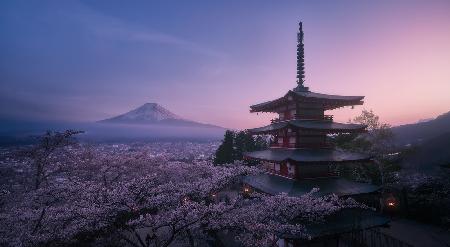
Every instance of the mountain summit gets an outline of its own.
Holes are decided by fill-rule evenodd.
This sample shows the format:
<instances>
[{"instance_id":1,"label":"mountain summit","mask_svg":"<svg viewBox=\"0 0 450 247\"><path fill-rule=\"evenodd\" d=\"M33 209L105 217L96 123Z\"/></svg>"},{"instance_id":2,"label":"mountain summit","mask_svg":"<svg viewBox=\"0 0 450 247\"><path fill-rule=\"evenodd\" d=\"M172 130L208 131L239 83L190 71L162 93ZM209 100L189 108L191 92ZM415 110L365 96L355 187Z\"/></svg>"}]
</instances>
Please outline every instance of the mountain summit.
<instances>
[{"instance_id":1,"label":"mountain summit","mask_svg":"<svg viewBox=\"0 0 450 247\"><path fill-rule=\"evenodd\" d=\"M99 121L100 123L123 124L134 124L155 125L159 125L163 124L166 126L178 126L201 127L221 127L213 125L200 123L193 121L184 119L168 110L162 106L156 103L147 103L126 113L110 118Z\"/></svg>"},{"instance_id":2,"label":"mountain summit","mask_svg":"<svg viewBox=\"0 0 450 247\"><path fill-rule=\"evenodd\" d=\"M139 123L147 123L156 122L168 119L182 120L182 118L173 113L156 103L145 103L145 104L135 109L128 112L115 117L103 120L100 122L121 122L132 123L130 122Z\"/></svg>"}]
</instances>

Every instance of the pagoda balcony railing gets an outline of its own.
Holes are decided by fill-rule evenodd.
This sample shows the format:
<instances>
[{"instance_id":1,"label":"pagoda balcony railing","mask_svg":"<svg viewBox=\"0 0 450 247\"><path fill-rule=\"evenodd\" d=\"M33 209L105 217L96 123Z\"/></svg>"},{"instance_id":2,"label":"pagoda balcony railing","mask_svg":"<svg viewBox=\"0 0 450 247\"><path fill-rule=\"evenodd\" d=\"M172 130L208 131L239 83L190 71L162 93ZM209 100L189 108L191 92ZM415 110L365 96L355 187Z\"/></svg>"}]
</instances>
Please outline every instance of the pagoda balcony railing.
<instances>
[{"instance_id":1,"label":"pagoda balcony railing","mask_svg":"<svg viewBox=\"0 0 450 247\"><path fill-rule=\"evenodd\" d=\"M320 116L322 115L314 116L308 116L297 114L295 114L294 117L290 118L282 118L284 119L276 118L271 120L271 123L276 123L285 121L290 120L295 120L299 119L304 120L318 120L333 121L333 115L326 115Z\"/></svg>"},{"instance_id":2,"label":"pagoda balcony railing","mask_svg":"<svg viewBox=\"0 0 450 247\"><path fill-rule=\"evenodd\" d=\"M273 143L269 146L271 147L280 148L332 148L333 146L332 144L328 143L289 143L287 144L283 143L281 144L277 143Z\"/></svg>"},{"instance_id":3,"label":"pagoda balcony railing","mask_svg":"<svg viewBox=\"0 0 450 247\"><path fill-rule=\"evenodd\" d=\"M277 143L273 143L272 142L271 147L278 147L282 148L280 147L287 148L294 148L298 147L296 145L296 143L281 144Z\"/></svg>"},{"instance_id":4,"label":"pagoda balcony railing","mask_svg":"<svg viewBox=\"0 0 450 247\"><path fill-rule=\"evenodd\" d=\"M297 135L297 133L295 132L286 132L286 136L289 137L296 137Z\"/></svg>"},{"instance_id":5,"label":"pagoda balcony railing","mask_svg":"<svg viewBox=\"0 0 450 247\"><path fill-rule=\"evenodd\" d=\"M320 120L333 121L333 115L318 115L314 116L308 115L295 114L294 117L294 119L314 120Z\"/></svg>"},{"instance_id":6,"label":"pagoda balcony railing","mask_svg":"<svg viewBox=\"0 0 450 247\"><path fill-rule=\"evenodd\" d=\"M306 175L306 176L301 173L297 176L295 173L282 173L281 170L278 170L278 171L273 168L266 168L267 173L292 179L312 179L317 178L334 177L338 177L341 175L337 172L330 171L326 172Z\"/></svg>"},{"instance_id":7,"label":"pagoda balcony railing","mask_svg":"<svg viewBox=\"0 0 450 247\"><path fill-rule=\"evenodd\" d=\"M285 174L280 172L282 171L278 170L278 171L273 168L268 168L266 169L269 174L272 174L285 177L293 179L297 178L295 176L295 174L291 173L289 173Z\"/></svg>"},{"instance_id":8,"label":"pagoda balcony railing","mask_svg":"<svg viewBox=\"0 0 450 247\"><path fill-rule=\"evenodd\" d=\"M328 174L328 176L333 177L340 177L341 175L342 174L338 171L329 171Z\"/></svg>"}]
</instances>

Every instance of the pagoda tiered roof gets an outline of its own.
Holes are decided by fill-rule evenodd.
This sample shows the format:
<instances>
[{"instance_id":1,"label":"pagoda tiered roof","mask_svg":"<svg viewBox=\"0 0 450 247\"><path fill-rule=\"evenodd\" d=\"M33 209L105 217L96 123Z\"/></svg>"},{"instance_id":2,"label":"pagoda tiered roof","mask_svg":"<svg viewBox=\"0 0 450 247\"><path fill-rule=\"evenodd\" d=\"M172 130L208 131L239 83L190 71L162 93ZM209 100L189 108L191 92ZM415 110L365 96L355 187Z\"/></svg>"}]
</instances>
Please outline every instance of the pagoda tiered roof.
<instances>
[{"instance_id":1,"label":"pagoda tiered roof","mask_svg":"<svg viewBox=\"0 0 450 247\"><path fill-rule=\"evenodd\" d=\"M340 196L348 196L371 193L379 190L380 186L352 181L341 177L330 177L310 179L296 180L272 174L267 173L245 177L244 182L257 190L272 195L276 195L282 193L286 193L290 196L299 197L308 193L315 188L319 188L319 191L314 195L318 197L333 194Z\"/></svg>"},{"instance_id":2,"label":"pagoda tiered roof","mask_svg":"<svg viewBox=\"0 0 450 247\"><path fill-rule=\"evenodd\" d=\"M244 153L244 157L251 158L259 160L279 162L292 160L291 161L303 162L301 164L306 164L309 162L319 163L322 162L328 163L329 162L337 163L335 162L358 162L369 161L372 157L369 155L358 153L343 151L327 148L301 148L297 149L279 148L271 148L264 150Z\"/></svg>"},{"instance_id":3,"label":"pagoda tiered roof","mask_svg":"<svg viewBox=\"0 0 450 247\"><path fill-rule=\"evenodd\" d=\"M297 90L290 90L284 96L277 99L250 106L251 109L250 112L276 112L277 107L285 105L289 102L289 97L291 96L295 102L319 103L323 104L324 110L330 110L345 106L362 105L363 103L364 96L348 96L332 95L317 93L309 91L303 90Z\"/></svg>"},{"instance_id":4,"label":"pagoda tiered roof","mask_svg":"<svg viewBox=\"0 0 450 247\"><path fill-rule=\"evenodd\" d=\"M351 124L339 123L330 121L322 120L305 120L296 119L292 120L289 120L277 122L271 124L266 126L252 129L249 129L249 132L253 134L263 134L282 129L288 127L294 127L305 130L315 130L329 134L337 133L360 132L364 131L367 126L358 124Z\"/></svg>"}]
</instances>

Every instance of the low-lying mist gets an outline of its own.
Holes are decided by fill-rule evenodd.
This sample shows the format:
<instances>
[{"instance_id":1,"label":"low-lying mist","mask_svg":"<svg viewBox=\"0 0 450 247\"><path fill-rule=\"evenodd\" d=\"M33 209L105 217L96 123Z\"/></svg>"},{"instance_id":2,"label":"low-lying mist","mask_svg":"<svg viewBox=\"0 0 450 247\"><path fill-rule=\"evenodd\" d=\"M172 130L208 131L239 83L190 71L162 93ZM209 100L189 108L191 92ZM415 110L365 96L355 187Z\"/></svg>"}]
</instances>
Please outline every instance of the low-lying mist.
<instances>
[{"instance_id":1,"label":"low-lying mist","mask_svg":"<svg viewBox=\"0 0 450 247\"><path fill-rule=\"evenodd\" d=\"M87 123L50 122L43 122L3 121L0 125L0 145L5 146L11 145L28 144L33 143L35 137L44 133L48 130L53 131L63 131L67 129L71 129L85 131L76 137L81 141L96 142L121 142L144 141L171 140L192 140L196 141L219 140L223 137L225 129L217 127L201 127L179 126L171 126L159 124L150 125L126 124Z\"/></svg>"}]
</instances>

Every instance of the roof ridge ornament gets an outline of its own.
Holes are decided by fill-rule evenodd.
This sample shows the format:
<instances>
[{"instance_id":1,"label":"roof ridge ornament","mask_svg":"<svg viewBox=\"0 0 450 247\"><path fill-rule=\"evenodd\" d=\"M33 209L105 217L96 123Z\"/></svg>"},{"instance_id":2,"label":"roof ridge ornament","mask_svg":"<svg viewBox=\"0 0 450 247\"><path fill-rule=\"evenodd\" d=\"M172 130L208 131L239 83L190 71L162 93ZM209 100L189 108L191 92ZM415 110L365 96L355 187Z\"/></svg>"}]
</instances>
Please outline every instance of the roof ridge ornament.
<instances>
[{"instance_id":1,"label":"roof ridge ornament","mask_svg":"<svg viewBox=\"0 0 450 247\"><path fill-rule=\"evenodd\" d=\"M302 27L302 23L300 20L299 25L299 30L297 34L297 87L293 89L295 90L293 91L302 92L308 92L309 88L304 86L305 79L305 75L304 54L304 45L303 43L304 35Z\"/></svg>"}]
</instances>

